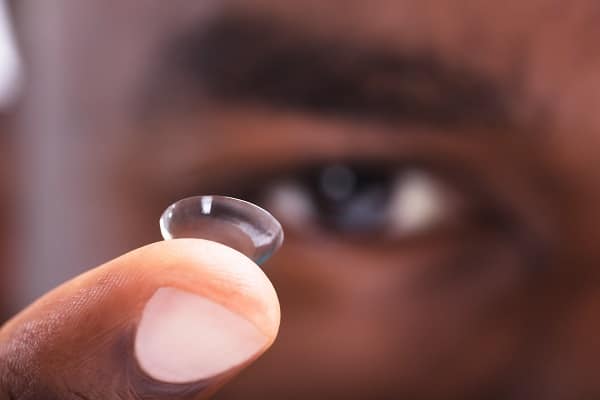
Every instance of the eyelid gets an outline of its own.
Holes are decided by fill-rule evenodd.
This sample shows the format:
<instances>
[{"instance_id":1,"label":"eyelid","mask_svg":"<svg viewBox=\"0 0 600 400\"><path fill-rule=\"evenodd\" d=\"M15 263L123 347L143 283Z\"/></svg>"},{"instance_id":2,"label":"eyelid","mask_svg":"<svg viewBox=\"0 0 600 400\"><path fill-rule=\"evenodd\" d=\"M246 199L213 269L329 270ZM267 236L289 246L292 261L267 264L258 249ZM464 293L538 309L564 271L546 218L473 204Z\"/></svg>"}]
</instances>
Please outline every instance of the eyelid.
<instances>
[{"instance_id":1,"label":"eyelid","mask_svg":"<svg viewBox=\"0 0 600 400\"><path fill-rule=\"evenodd\" d=\"M299 173L296 179L288 176L285 180L276 180L267 182L263 195L263 205L279 217L284 224L288 223L297 228L325 225L339 232L358 233L370 231L384 235L389 238L407 236L423 233L436 227L460 221L458 214L464 214L472 204L477 204L478 199L470 197L470 193L463 193L459 187L453 187L451 183L428 168L385 165L391 171L375 173L362 171L360 165L352 167L357 175L348 181L349 168L339 166L324 167L321 175L308 174L314 182L307 182L306 174ZM331 182L334 189L340 189L338 184L351 182L360 177L377 177L376 181L346 198L339 198L337 192L328 194L327 188L323 188L324 182L337 177L341 182ZM324 208L320 203L325 200L333 202Z\"/></svg>"}]
</instances>

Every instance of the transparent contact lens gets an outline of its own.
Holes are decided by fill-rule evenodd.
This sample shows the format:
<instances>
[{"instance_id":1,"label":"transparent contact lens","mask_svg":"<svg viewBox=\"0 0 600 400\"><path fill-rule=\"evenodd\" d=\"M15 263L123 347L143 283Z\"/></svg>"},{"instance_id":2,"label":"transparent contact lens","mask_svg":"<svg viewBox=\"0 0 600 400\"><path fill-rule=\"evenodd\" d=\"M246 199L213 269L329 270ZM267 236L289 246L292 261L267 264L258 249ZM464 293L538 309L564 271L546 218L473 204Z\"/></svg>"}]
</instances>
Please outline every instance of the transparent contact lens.
<instances>
[{"instance_id":1,"label":"transparent contact lens","mask_svg":"<svg viewBox=\"0 0 600 400\"><path fill-rule=\"evenodd\" d=\"M160 219L161 234L165 240L177 238L197 238L206 239L221 243L240 251L259 265L265 262L281 245L283 241L283 231L279 222L267 211L249 202L230 197L209 195L185 198L172 204L165 210Z\"/></svg>"}]
</instances>

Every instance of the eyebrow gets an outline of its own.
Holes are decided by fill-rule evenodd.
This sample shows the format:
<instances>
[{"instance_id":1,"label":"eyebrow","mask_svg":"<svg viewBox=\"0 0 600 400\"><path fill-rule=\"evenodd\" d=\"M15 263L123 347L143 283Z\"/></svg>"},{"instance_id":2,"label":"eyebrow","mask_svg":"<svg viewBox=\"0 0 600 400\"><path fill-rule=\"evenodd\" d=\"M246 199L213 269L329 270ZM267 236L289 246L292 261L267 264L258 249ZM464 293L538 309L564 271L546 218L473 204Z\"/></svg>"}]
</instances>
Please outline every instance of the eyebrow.
<instances>
[{"instance_id":1,"label":"eyebrow","mask_svg":"<svg viewBox=\"0 0 600 400\"><path fill-rule=\"evenodd\" d=\"M194 89L214 99L229 103L256 103L267 106L317 114L389 121L403 121L449 127L476 125L480 126L503 127L510 123L508 91L493 81L465 68L447 63L432 52L420 51L403 52L393 48L361 46L341 40L324 40L297 29L279 24L272 19L244 16L221 15L206 26L199 26L180 36L171 44L167 58L173 70L185 84L186 90Z\"/></svg>"}]
</instances>

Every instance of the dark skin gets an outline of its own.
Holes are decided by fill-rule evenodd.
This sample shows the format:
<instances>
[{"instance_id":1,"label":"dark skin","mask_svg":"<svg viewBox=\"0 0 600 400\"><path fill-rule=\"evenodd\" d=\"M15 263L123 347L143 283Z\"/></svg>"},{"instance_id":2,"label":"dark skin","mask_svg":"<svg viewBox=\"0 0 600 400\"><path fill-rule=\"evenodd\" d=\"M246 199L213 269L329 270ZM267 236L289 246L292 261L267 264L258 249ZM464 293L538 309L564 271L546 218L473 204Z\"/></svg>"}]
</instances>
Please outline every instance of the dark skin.
<instances>
[{"instance_id":1,"label":"dark skin","mask_svg":"<svg viewBox=\"0 0 600 400\"><path fill-rule=\"evenodd\" d=\"M486 4L474 1L374 1L316 1L234 0L212 3L175 1L62 4L55 22L31 15L23 5L19 14L25 54L36 68L21 111L23 123L21 146L37 145L32 162L24 163L22 181L30 184L24 204L34 210L24 248L23 271L47 271L48 279L23 277L19 302L30 300L52 281L159 238L155 219L170 202L191 194L220 193L246 198L270 208L287 229L285 246L264 268L280 299L283 319L273 348L218 393L215 398L284 399L391 398L430 399L587 399L600 397L595 371L600 352L598 317L599 204L600 56L597 44L599 6L594 2L511 1ZM55 290L4 326L1 335L2 393L8 398L205 398L257 357L274 341L278 326L278 301L258 268L203 268L210 262L194 253L195 242L156 244L111 262ZM130 338L152 293L167 285L206 296L250 320L269 339L261 350L207 384L158 382L136 367ZM418 173L440 211L411 224L393 194L413 171ZM354 185L342 200L331 199L321 182L334 165L352 173ZM75 296L90 297L80 309L69 306Z\"/></svg>"}]
</instances>

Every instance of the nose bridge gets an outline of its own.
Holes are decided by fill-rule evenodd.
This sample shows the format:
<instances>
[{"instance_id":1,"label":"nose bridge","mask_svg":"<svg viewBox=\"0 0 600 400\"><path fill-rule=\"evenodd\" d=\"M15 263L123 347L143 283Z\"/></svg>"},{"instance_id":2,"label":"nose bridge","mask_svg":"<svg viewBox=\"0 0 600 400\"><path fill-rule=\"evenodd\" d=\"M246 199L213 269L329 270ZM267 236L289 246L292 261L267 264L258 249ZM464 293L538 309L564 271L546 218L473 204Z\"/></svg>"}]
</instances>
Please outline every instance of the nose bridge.
<instances>
[{"instance_id":1,"label":"nose bridge","mask_svg":"<svg viewBox=\"0 0 600 400\"><path fill-rule=\"evenodd\" d=\"M530 398L598 398L599 393L595 392L593 397L582 397L572 391L577 389L587 396L597 383L594 374L600 354L600 209L600 185L595 183L600 181L594 178L600 174L600 167L587 171L587 176L581 172L573 175L573 170L562 176L546 203L552 205L543 211L542 219L548 220L548 239L538 262L529 290L529 295L523 308L527 314L527 340L521 354L526 354L518 372L520 383L518 387L537 394Z\"/></svg>"},{"instance_id":2,"label":"nose bridge","mask_svg":"<svg viewBox=\"0 0 600 400\"><path fill-rule=\"evenodd\" d=\"M550 220L553 232L548 247L547 272L537 286L539 290L539 323L545 328L536 330L538 347L535 368L541 375L533 378L553 394L566 393L566 398L578 397L568 388L591 388L595 385L594 373L600 353L600 259L600 154L597 154L600 147L575 145L578 149L565 147L574 140L565 135L564 148L545 149L544 153L555 158L546 165L553 176L552 190L548 192L547 204L551 204L544 218Z\"/></svg>"},{"instance_id":3,"label":"nose bridge","mask_svg":"<svg viewBox=\"0 0 600 400\"><path fill-rule=\"evenodd\" d=\"M524 162L516 167L517 171L512 170L517 178L526 177L522 191L531 193L525 208L530 209L529 221L533 221L538 237L544 245L543 251L546 259L542 260L559 280L558 285L566 285L578 278L588 285L594 282L589 279L594 277L600 282L600 136L600 126L596 130L590 125L574 127L568 130L553 119L541 128L522 144Z\"/></svg>"},{"instance_id":4,"label":"nose bridge","mask_svg":"<svg viewBox=\"0 0 600 400\"><path fill-rule=\"evenodd\" d=\"M600 118L597 113L600 102L600 78L598 61L594 61L594 66L590 66L591 73L583 74L575 81L579 84L572 84L565 87L563 101L556 105L556 112L542 150L557 180L557 185L560 189L558 203L560 218L560 248L567 252L566 257L578 266L579 271L569 268L571 273L582 272L595 276L599 274L600 254Z\"/></svg>"},{"instance_id":5,"label":"nose bridge","mask_svg":"<svg viewBox=\"0 0 600 400\"><path fill-rule=\"evenodd\" d=\"M564 185L558 207L559 214L558 239L556 245L560 248L558 261L565 264L558 267L571 276L585 276L592 279L588 284L597 280L600 285L600 162L595 162L586 167L575 169L562 179Z\"/></svg>"}]
</instances>

